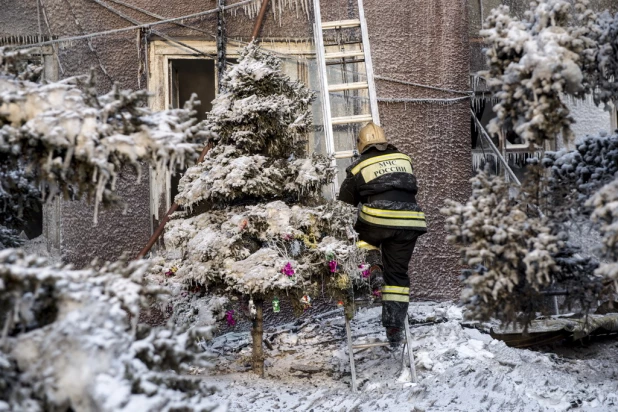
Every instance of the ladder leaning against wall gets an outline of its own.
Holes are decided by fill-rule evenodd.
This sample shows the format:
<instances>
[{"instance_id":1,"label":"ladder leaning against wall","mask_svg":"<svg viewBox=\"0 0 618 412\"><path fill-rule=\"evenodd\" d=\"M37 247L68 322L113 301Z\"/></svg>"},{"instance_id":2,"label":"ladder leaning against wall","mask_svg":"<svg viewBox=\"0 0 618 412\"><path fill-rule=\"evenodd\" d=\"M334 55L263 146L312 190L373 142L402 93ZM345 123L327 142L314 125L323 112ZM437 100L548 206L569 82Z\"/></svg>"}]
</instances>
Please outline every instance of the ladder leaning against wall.
<instances>
[{"instance_id":1,"label":"ladder leaning against wall","mask_svg":"<svg viewBox=\"0 0 618 412\"><path fill-rule=\"evenodd\" d=\"M320 0L314 0L314 10L315 16L314 31L323 109L323 120L327 154L334 156L334 162L338 159L348 159L354 156L354 142L350 142L351 148L344 150L336 150L333 126L357 123L363 123L371 121L380 126L380 121L373 72L368 33L362 0L358 0L358 19L353 19L323 22L321 18ZM355 114L333 117L331 104L330 93L343 92L363 89L368 89L370 113L360 114ZM345 45L357 44L361 47L357 50L342 50L335 52L326 52L326 46L334 46L324 44L324 31L344 29L348 28L361 28L361 40L356 43L346 41ZM327 66L332 64L341 65L344 71L347 65L353 65L364 62L365 68L366 81L346 82L329 84ZM354 358L354 350L391 345L387 342L380 342L353 344L350 322L354 312L353 308L346 308L345 314L348 349L351 371L351 384L353 391L358 391ZM405 317L405 345L402 350L407 348L409 365L412 383L417 381L413 353L411 349L411 337L408 316ZM334 196L338 186L336 178L332 188ZM402 355L402 369L406 367L404 358Z\"/></svg>"},{"instance_id":2,"label":"ladder leaning against wall","mask_svg":"<svg viewBox=\"0 0 618 412\"><path fill-rule=\"evenodd\" d=\"M374 79L368 32L362 0L358 0L358 19L353 19L323 22L321 18L320 1L314 0L314 9L315 15L314 32L321 93L323 109L323 120L327 154L332 155L337 159L346 159L354 157L354 147L344 150L336 150L333 130L333 126L373 121L376 125L380 125L380 121ZM336 117L332 117L332 111L330 93L342 92L368 89L370 108L370 113L362 114L353 114ZM326 52L326 46L324 40L324 31L347 29L348 28L361 28L361 40L357 42L346 42L346 46L357 44L361 47L357 50L343 50L345 46L341 46L341 50L336 52ZM339 65L346 71L346 65L350 66L358 63L365 63L366 81L354 82L345 82L337 84L329 84L327 72L327 65ZM333 193L339 185L336 179L333 188Z\"/></svg>"}]
</instances>

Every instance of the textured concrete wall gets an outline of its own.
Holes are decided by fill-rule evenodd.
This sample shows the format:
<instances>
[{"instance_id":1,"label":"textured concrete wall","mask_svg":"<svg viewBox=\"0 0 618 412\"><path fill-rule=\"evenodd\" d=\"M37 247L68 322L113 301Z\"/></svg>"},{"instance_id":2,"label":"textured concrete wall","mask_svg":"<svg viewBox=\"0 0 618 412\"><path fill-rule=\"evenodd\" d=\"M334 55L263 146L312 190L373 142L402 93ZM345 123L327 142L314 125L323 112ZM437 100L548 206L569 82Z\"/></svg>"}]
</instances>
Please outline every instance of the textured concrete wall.
<instances>
[{"instance_id":1,"label":"textured concrete wall","mask_svg":"<svg viewBox=\"0 0 618 412\"><path fill-rule=\"evenodd\" d=\"M429 232L420 239L412 261L412 292L416 297L443 299L457 297L459 268L457 251L446 243L443 218L439 212L447 198L463 201L469 196L469 180L471 173L469 101L445 105L431 103L414 104L392 103L380 103L381 120L389 137L394 140L398 147L412 156L419 185L419 202L425 211L429 222ZM366 2L367 14L375 71L382 76L458 90L468 90L469 56L467 14L467 0L401 0L388 2ZM380 97L453 98L457 95L381 81L376 89Z\"/></svg>"}]
</instances>

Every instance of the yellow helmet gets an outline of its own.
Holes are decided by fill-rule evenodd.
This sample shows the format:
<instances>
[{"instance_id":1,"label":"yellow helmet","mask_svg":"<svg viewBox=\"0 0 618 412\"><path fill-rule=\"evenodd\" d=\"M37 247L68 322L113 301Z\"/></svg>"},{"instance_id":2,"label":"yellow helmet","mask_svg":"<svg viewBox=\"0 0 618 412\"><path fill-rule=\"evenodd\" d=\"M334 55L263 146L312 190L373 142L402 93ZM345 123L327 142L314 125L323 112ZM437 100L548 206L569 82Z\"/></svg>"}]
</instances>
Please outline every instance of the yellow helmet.
<instances>
[{"instance_id":1,"label":"yellow helmet","mask_svg":"<svg viewBox=\"0 0 618 412\"><path fill-rule=\"evenodd\" d=\"M359 135L357 141L357 148L359 153L363 152L367 146L375 144L387 143L387 140L384 131L381 127L377 125L372 122L370 122L360 130Z\"/></svg>"}]
</instances>

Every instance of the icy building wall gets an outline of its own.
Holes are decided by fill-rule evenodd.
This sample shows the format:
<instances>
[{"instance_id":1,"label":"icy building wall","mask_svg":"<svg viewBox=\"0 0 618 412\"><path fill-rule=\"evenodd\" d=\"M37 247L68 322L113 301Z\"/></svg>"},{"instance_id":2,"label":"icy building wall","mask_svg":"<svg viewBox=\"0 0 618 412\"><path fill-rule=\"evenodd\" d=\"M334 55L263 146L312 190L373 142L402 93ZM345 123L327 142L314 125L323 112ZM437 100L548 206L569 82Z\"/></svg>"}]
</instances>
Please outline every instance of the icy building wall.
<instances>
[{"instance_id":1,"label":"icy building wall","mask_svg":"<svg viewBox=\"0 0 618 412\"><path fill-rule=\"evenodd\" d=\"M411 291L417 297L439 299L455 298L458 294L459 274L458 253L445 241L444 220L439 211L447 198L463 201L469 196L470 160L470 131L469 100L450 103L380 103L380 116L388 137L403 151L412 155L414 169L419 182L419 202L424 209L429 223L429 233L419 239L411 264L412 274ZM468 48L467 1L437 0L416 1L414 7L404 0L387 2L366 2L367 14L375 72L381 76L462 91L468 90L469 57ZM383 81L377 83L378 97L451 99L458 95Z\"/></svg>"}]
</instances>

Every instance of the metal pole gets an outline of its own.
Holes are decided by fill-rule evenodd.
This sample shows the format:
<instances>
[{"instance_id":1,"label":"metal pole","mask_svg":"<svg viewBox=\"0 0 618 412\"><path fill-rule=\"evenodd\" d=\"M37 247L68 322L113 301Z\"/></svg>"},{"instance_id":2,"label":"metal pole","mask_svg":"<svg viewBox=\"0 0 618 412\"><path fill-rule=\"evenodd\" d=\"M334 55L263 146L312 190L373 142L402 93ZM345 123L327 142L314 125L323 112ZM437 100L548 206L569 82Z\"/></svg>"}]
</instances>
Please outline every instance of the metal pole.
<instances>
[{"instance_id":1,"label":"metal pole","mask_svg":"<svg viewBox=\"0 0 618 412\"><path fill-rule=\"evenodd\" d=\"M351 373L352 385L352 389L355 393L357 390L356 375L355 368L353 346L352 341L352 337L350 325L350 321L346 315L346 329L348 345Z\"/></svg>"},{"instance_id":2,"label":"metal pole","mask_svg":"<svg viewBox=\"0 0 618 412\"><path fill-rule=\"evenodd\" d=\"M409 361L410 361L410 368L412 383L417 383L417 374L416 374L414 358L411 346L412 339L410 331L408 316L406 314L405 323L406 343L407 345Z\"/></svg>"},{"instance_id":3,"label":"metal pole","mask_svg":"<svg viewBox=\"0 0 618 412\"><path fill-rule=\"evenodd\" d=\"M255 24L253 30L252 35L252 39L255 39L254 40L258 37L262 24L263 20L265 16L269 0L262 0L262 4Z\"/></svg>"},{"instance_id":4,"label":"metal pole","mask_svg":"<svg viewBox=\"0 0 618 412\"><path fill-rule=\"evenodd\" d=\"M494 152L511 178L515 182L517 186L521 186L520 182L500 152L494 144L485 129L477 118L473 110L471 109L472 116L475 122L481 133L481 137L482 135L488 143L493 152Z\"/></svg>"}]
</instances>

